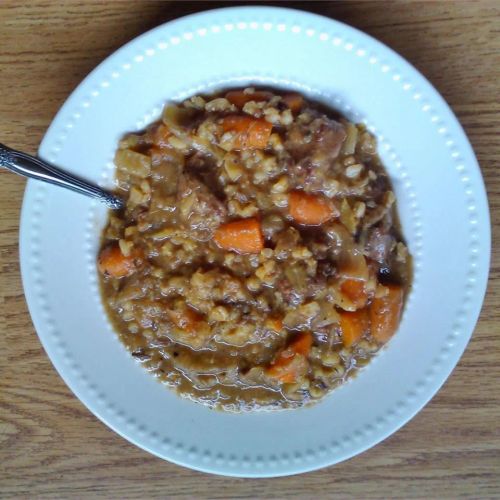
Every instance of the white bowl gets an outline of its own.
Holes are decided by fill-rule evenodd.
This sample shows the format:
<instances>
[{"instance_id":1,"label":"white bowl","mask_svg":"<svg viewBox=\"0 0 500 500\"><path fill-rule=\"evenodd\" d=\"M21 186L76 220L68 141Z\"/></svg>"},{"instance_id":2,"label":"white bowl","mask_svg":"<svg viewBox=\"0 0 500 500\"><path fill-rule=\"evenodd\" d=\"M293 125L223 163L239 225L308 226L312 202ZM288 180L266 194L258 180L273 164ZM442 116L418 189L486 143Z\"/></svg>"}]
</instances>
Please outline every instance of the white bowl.
<instances>
[{"instance_id":1,"label":"white bowl","mask_svg":"<svg viewBox=\"0 0 500 500\"><path fill-rule=\"evenodd\" d=\"M311 408L271 413L226 414L180 398L137 365L114 334L99 298L95 258L107 210L89 199L49 186L30 181L26 190L21 221L21 260L23 281L31 315L44 348L68 386L93 413L122 436L154 454L187 467L219 474L256 477L286 475L312 470L344 460L376 444L402 426L429 401L452 371L470 338L481 307L489 269L490 227L486 196L477 161L458 121L438 93L410 64L378 41L346 25L301 11L262 7L239 7L205 12L162 25L130 42L99 65L70 96L53 121L40 148L40 157L106 186L113 186L113 155L121 134L141 128L159 116L163 102L218 88L254 83L295 89L335 107L355 121L364 122L378 137L379 149L395 186L403 228L415 263L414 283L399 331L385 350L352 380Z\"/></svg>"}]
</instances>

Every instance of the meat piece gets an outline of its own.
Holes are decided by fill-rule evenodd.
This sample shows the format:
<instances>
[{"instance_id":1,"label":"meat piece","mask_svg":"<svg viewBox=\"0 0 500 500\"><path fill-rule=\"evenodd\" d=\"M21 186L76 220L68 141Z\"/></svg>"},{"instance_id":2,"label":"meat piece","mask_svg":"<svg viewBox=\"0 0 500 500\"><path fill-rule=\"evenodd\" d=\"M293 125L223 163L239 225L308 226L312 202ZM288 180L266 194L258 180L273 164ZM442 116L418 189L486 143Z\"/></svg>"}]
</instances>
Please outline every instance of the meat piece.
<instances>
[{"instance_id":1,"label":"meat piece","mask_svg":"<svg viewBox=\"0 0 500 500\"><path fill-rule=\"evenodd\" d=\"M385 231L380 227L375 227L370 231L365 248L364 252L367 257L381 264L386 262L390 253L396 244L396 240L392 235Z\"/></svg>"},{"instance_id":2,"label":"meat piece","mask_svg":"<svg viewBox=\"0 0 500 500\"><path fill-rule=\"evenodd\" d=\"M318 262L317 269L317 277L320 278L329 278L335 275L337 271L335 266L331 261L327 260L323 260Z\"/></svg>"},{"instance_id":3,"label":"meat piece","mask_svg":"<svg viewBox=\"0 0 500 500\"><path fill-rule=\"evenodd\" d=\"M332 166L339 154L343 143L346 137L344 126L336 121L322 116L307 124L299 123L292 126L287 136L286 145L295 160L295 164L289 168L290 175L295 178L296 184L312 190L320 190L324 182L324 175Z\"/></svg>"},{"instance_id":4,"label":"meat piece","mask_svg":"<svg viewBox=\"0 0 500 500\"><path fill-rule=\"evenodd\" d=\"M186 159L186 168L190 170L204 170L212 166L213 162L212 158L209 157L201 152L197 151L190 156Z\"/></svg>"},{"instance_id":5,"label":"meat piece","mask_svg":"<svg viewBox=\"0 0 500 500\"><path fill-rule=\"evenodd\" d=\"M180 216L181 218L195 234L196 239L205 241L211 238L215 229L227 218L227 209L223 204L200 180L193 177L188 174L182 174L179 180L177 196Z\"/></svg>"},{"instance_id":6,"label":"meat piece","mask_svg":"<svg viewBox=\"0 0 500 500\"><path fill-rule=\"evenodd\" d=\"M296 306L301 303L304 299L303 295L301 294L295 289L287 278L283 278L282 280L278 281L276 285L277 293L279 293L284 303L291 306Z\"/></svg>"},{"instance_id":7,"label":"meat piece","mask_svg":"<svg viewBox=\"0 0 500 500\"><path fill-rule=\"evenodd\" d=\"M300 263L289 264L284 271L284 277L276 283L276 290L281 296L284 303L290 306L295 307L307 300L315 297L326 287L326 277L336 273L335 269L332 264L322 261L322 265L316 272L315 277L308 276L306 267Z\"/></svg>"},{"instance_id":8,"label":"meat piece","mask_svg":"<svg viewBox=\"0 0 500 500\"><path fill-rule=\"evenodd\" d=\"M293 125L288 133L286 140L286 147L292 154L295 160L301 160L308 156L318 162L323 159L330 161L336 158L339 153L346 136L345 128L342 124L325 116L321 116L308 123L298 123Z\"/></svg>"},{"instance_id":9,"label":"meat piece","mask_svg":"<svg viewBox=\"0 0 500 500\"><path fill-rule=\"evenodd\" d=\"M185 171L195 179L199 179L218 199L222 199L224 195L223 189L218 180L218 172L216 160L211 156L198 151L186 159Z\"/></svg>"},{"instance_id":10,"label":"meat piece","mask_svg":"<svg viewBox=\"0 0 500 500\"><path fill-rule=\"evenodd\" d=\"M377 172L377 177L369 184L367 196L371 199L378 203L382 198L385 193L391 189L391 185L388 176L381 172Z\"/></svg>"},{"instance_id":11,"label":"meat piece","mask_svg":"<svg viewBox=\"0 0 500 500\"><path fill-rule=\"evenodd\" d=\"M291 310L285 315L284 324L288 329L306 331L310 329L311 323L316 316L320 313L320 305L316 302L310 302L301 305L295 309Z\"/></svg>"},{"instance_id":12,"label":"meat piece","mask_svg":"<svg viewBox=\"0 0 500 500\"><path fill-rule=\"evenodd\" d=\"M313 132L313 140L314 148L312 152L316 161L320 160L319 156L323 156L329 160L337 158L340 152L342 145L346 138L346 132L344 126L338 122L325 117L314 120L311 125Z\"/></svg>"}]
</instances>

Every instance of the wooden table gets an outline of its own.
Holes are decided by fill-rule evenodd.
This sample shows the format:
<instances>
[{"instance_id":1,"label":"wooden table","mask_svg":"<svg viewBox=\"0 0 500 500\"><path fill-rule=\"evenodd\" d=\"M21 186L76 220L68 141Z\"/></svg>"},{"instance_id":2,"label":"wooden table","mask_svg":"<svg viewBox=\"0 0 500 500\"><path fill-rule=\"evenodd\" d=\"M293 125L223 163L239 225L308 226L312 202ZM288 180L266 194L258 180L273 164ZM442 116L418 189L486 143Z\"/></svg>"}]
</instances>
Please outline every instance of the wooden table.
<instances>
[{"instance_id":1,"label":"wooden table","mask_svg":"<svg viewBox=\"0 0 500 500\"><path fill-rule=\"evenodd\" d=\"M0 299L1 307L0 340L0 440L0 497L182 497L239 498L332 497L380 498L395 497L500 497L500 301L500 145L499 85L500 75L500 2L381 2L296 3L290 5L331 16L368 32L398 51L426 75L451 105L466 130L480 162L489 196L494 236L491 277L485 304L471 343L449 381L427 407L403 429L373 449L340 465L301 476L260 480L222 478L194 472L160 460L126 442L88 412L59 378L42 348L31 324L21 284L18 256L18 221L25 180L5 172L0 172ZM147 1L24 2L3 0L0 4L0 141L34 154L45 130L61 104L83 77L107 55L142 32L180 15L219 6L213 3L182 3Z\"/></svg>"}]
</instances>

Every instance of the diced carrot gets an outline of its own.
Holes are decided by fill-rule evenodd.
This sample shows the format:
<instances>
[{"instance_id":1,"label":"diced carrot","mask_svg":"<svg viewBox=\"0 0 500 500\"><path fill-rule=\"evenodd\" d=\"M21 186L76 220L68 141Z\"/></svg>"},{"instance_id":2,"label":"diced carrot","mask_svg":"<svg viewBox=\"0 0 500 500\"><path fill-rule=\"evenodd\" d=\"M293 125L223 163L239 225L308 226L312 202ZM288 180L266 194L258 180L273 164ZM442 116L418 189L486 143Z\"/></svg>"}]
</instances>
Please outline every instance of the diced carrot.
<instances>
[{"instance_id":1,"label":"diced carrot","mask_svg":"<svg viewBox=\"0 0 500 500\"><path fill-rule=\"evenodd\" d=\"M121 278L132 274L135 270L134 256L128 256L123 255L118 245L113 243L112 245L106 246L100 253L98 260L98 265L99 271L103 274L108 275L114 278Z\"/></svg>"},{"instance_id":2,"label":"diced carrot","mask_svg":"<svg viewBox=\"0 0 500 500\"><path fill-rule=\"evenodd\" d=\"M246 93L243 91L238 90L236 91L229 91L225 96L228 101L236 106L241 109L247 102L254 101L259 102L269 100L272 95L268 92L260 91L256 91L253 93Z\"/></svg>"},{"instance_id":3,"label":"diced carrot","mask_svg":"<svg viewBox=\"0 0 500 500\"><path fill-rule=\"evenodd\" d=\"M346 279L341 283L340 288L341 292L348 298L357 309L365 307L367 303L368 299L365 286L365 281L356 279Z\"/></svg>"},{"instance_id":4,"label":"diced carrot","mask_svg":"<svg viewBox=\"0 0 500 500\"><path fill-rule=\"evenodd\" d=\"M153 140L154 144L160 147L164 147L168 146L168 138L172 135L170 131L166 125L164 124L160 124L156 129L153 135Z\"/></svg>"},{"instance_id":5,"label":"diced carrot","mask_svg":"<svg viewBox=\"0 0 500 500\"><path fill-rule=\"evenodd\" d=\"M236 134L234 141L234 149L264 149L267 145L272 129L272 124L262 119L257 119L247 116L231 115L222 119L221 125L224 132L232 132Z\"/></svg>"},{"instance_id":6,"label":"diced carrot","mask_svg":"<svg viewBox=\"0 0 500 500\"><path fill-rule=\"evenodd\" d=\"M290 94L285 94L282 99L289 108L293 113L297 113L302 108L304 101L303 97L300 94L296 93L288 93Z\"/></svg>"},{"instance_id":7,"label":"diced carrot","mask_svg":"<svg viewBox=\"0 0 500 500\"><path fill-rule=\"evenodd\" d=\"M266 373L269 377L273 378L282 383L294 383L302 376L306 374L308 368L308 364L304 356L300 355L295 355L288 358L283 357L276 360L270 367L266 369Z\"/></svg>"},{"instance_id":8,"label":"diced carrot","mask_svg":"<svg viewBox=\"0 0 500 500\"><path fill-rule=\"evenodd\" d=\"M308 355L311 349L312 343L313 338L311 332L305 332L307 333L302 333L291 343L289 347L291 348L294 353L299 354L306 356Z\"/></svg>"},{"instance_id":9,"label":"diced carrot","mask_svg":"<svg viewBox=\"0 0 500 500\"><path fill-rule=\"evenodd\" d=\"M256 119L249 116L234 115L230 115L222 119L221 123L224 133L229 131L234 132L241 134L246 133L250 127Z\"/></svg>"},{"instance_id":10,"label":"diced carrot","mask_svg":"<svg viewBox=\"0 0 500 500\"><path fill-rule=\"evenodd\" d=\"M275 359L266 371L267 375L278 380L283 383L292 383L307 372L308 364L306 359L311 349L312 343L312 334L308 332L299 334L299 336L277 355Z\"/></svg>"},{"instance_id":11,"label":"diced carrot","mask_svg":"<svg viewBox=\"0 0 500 500\"><path fill-rule=\"evenodd\" d=\"M349 347L358 342L365 333L369 331L370 325L370 319L367 307L353 312L349 312L343 311L339 312L341 331L343 342L346 347Z\"/></svg>"},{"instance_id":12,"label":"diced carrot","mask_svg":"<svg viewBox=\"0 0 500 500\"><path fill-rule=\"evenodd\" d=\"M386 295L374 299L370 307L371 329L371 334L378 342L383 343L387 342L395 332L398 326L403 306L404 292L403 287L396 285L386 285L388 291Z\"/></svg>"},{"instance_id":13,"label":"diced carrot","mask_svg":"<svg viewBox=\"0 0 500 500\"><path fill-rule=\"evenodd\" d=\"M289 213L296 222L307 225L319 225L337 216L338 212L332 203L325 197L321 195L316 195L308 194L302 191L294 191L289 194L288 200L289 202Z\"/></svg>"},{"instance_id":14,"label":"diced carrot","mask_svg":"<svg viewBox=\"0 0 500 500\"><path fill-rule=\"evenodd\" d=\"M244 219L221 225L215 232L214 236L214 240L218 246L224 249L234 251L241 254L258 253L264 248L264 240L260 222L256 219L252 218L250 219Z\"/></svg>"},{"instance_id":15,"label":"diced carrot","mask_svg":"<svg viewBox=\"0 0 500 500\"><path fill-rule=\"evenodd\" d=\"M196 332L198 328L203 321L203 317L199 313L188 307L184 308L186 309L180 310L167 310L167 314L170 319L179 329L192 333Z\"/></svg>"},{"instance_id":16,"label":"diced carrot","mask_svg":"<svg viewBox=\"0 0 500 500\"><path fill-rule=\"evenodd\" d=\"M281 332L283 329L283 322L281 318L271 316L267 318L266 322L266 326L267 328L276 332Z\"/></svg>"}]
</instances>

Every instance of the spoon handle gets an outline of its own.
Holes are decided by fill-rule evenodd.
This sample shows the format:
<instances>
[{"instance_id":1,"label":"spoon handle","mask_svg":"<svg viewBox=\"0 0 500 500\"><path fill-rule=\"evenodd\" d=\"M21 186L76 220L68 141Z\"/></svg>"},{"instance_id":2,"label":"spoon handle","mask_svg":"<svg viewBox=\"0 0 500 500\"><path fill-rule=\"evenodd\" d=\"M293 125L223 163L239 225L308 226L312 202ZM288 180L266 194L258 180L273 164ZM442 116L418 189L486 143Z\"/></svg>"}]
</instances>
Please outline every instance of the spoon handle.
<instances>
[{"instance_id":1,"label":"spoon handle","mask_svg":"<svg viewBox=\"0 0 500 500\"><path fill-rule=\"evenodd\" d=\"M96 199L104 203L111 209L122 209L124 205L123 199L73 175L63 171L34 156L12 149L0 143L0 167L3 167L17 174L66 188L78 193L83 194Z\"/></svg>"}]
</instances>

